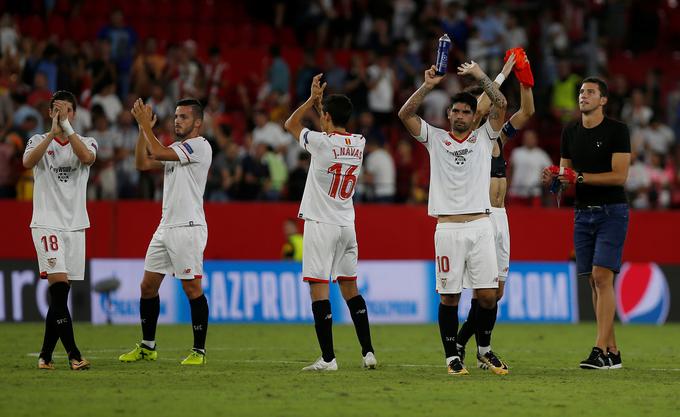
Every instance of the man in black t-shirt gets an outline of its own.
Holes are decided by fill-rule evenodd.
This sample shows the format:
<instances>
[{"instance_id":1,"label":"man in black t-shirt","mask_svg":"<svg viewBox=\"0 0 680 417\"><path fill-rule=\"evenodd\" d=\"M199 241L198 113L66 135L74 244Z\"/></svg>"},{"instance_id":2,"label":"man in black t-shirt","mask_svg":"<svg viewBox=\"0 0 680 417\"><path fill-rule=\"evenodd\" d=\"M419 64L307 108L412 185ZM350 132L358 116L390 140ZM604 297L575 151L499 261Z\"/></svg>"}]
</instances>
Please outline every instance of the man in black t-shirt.
<instances>
[{"instance_id":1,"label":"man in black t-shirt","mask_svg":"<svg viewBox=\"0 0 680 417\"><path fill-rule=\"evenodd\" d=\"M607 102L607 84L594 76L583 80L579 93L579 104L581 119L565 127L562 133L560 167L553 166L545 169L543 177L546 183L557 177L565 187L572 183L576 183L576 202L574 232L574 242L578 276L588 276L592 290L592 296L597 322L597 339L589 357L580 363L582 369L621 369L621 356L616 344L614 332L615 301L614 276L620 270L623 248L628 227L629 209L623 186L627 179L631 148L628 128L622 123L604 116L603 109Z\"/></svg>"}]
</instances>

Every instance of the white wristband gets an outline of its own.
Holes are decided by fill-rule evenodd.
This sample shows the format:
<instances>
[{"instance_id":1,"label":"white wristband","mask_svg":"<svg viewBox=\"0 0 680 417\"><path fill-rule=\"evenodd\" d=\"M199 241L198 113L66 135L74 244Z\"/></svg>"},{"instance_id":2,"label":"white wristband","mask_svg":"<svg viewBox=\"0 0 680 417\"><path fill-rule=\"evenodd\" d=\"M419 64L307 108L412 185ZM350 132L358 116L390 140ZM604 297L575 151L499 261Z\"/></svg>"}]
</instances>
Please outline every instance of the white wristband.
<instances>
[{"instance_id":1,"label":"white wristband","mask_svg":"<svg viewBox=\"0 0 680 417\"><path fill-rule=\"evenodd\" d=\"M506 78L503 73L499 73L495 79L494 82L495 82L500 85L504 82Z\"/></svg>"},{"instance_id":2,"label":"white wristband","mask_svg":"<svg viewBox=\"0 0 680 417\"><path fill-rule=\"evenodd\" d=\"M60 125L64 133L67 137L75 133L74 129L72 127L67 117L64 120L60 121Z\"/></svg>"}]
</instances>

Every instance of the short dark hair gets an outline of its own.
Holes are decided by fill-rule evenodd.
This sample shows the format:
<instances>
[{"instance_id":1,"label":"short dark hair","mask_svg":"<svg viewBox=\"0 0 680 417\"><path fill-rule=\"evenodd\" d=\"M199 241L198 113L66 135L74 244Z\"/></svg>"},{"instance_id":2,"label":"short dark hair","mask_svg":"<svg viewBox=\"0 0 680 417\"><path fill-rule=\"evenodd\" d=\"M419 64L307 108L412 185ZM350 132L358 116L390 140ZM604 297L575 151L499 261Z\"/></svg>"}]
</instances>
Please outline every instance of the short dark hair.
<instances>
[{"instance_id":1,"label":"short dark hair","mask_svg":"<svg viewBox=\"0 0 680 417\"><path fill-rule=\"evenodd\" d=\"M350 99L346 95L336 94L332 94L324 98L322 106L323 111L329 114L334 125L338 127L346 127L347 124L353 112L353 106Z\"/></svg>"},{"instance_id":2,"label":"short dark hair","mask_svg":"<svg viewBox=\"0 0 680 417\"><path fill-rule=\"evenodd\" d=\"M64 90L60 90L55 92L50 100L50 109L53 109L54 102L58 100L63 101L67 101L71 103L73 108L74 113L76 111L77 103L76 98L74 94L68 91Z\"/></svg>"},{"instance_id":3,"label":"short dark hair","mask_svg":"<svg viewBox=\"0 0 680 417\"><path fill-rule=\"evenodd\" d=\"M176 104L176 107L183 106L189 106L192 108L192 112L195 118L203 120L203 106L199 100L192 98L187 98L179 100Z\"/></svg>"},{"instance_id":4,"label":"short dark hair","mask_svg":"<svg viewBox=\"0 0 680 417\"><path fill-rule=\"evenodd\" d=\"M608 87L606 82L600 78L591 76L586 78L581 82L581 86L586 83L594 83L598 85L600 92L601 97L608 97Z\"/></svg>"},{"instance_id":5,"label":"short dark hair","mask_svg":"<svg viewBox=\"0 0 680 417\"><path fill-rule=\"evenodd\" d=\"M477 99L473 95L468 92L459 92L452 97L451 102L450 109L457 103L461 103L469 105L473 113L475 113L477 108Z\"/></svg>"}]
</instances>

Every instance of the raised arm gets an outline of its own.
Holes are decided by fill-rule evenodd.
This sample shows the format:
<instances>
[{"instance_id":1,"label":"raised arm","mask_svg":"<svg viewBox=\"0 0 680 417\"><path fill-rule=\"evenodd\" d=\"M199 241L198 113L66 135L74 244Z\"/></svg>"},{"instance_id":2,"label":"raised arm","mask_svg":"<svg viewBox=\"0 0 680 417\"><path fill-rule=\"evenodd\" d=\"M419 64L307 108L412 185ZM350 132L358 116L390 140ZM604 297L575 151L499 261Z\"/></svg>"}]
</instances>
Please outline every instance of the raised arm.
<instances>
[{"instance_id":1,"label":"raised arm","mask_svg":"<svg viewBox=\"0 0 680 417\"><path fill-rule=\"evenodd\" d=\"M158 161L149 158L148 152L147 141L144 136L144 132L140 126L136 145L135 150L135 161L136 169L143 171L154 169L158 169L162 168L162 163ZM151 121L152 129L156 122L156 115L154 114Z\"/></svg>"},{"instance_id":2,"label":"raised arm","mask_svg":"<svg viewBox=\"0 0 680 417\"><path fill-rule=\"evenodd\" d=\"M142 132L147 144L147 148L150 154L150 159L158 161L178 161L179 157L175 151L169 147L164 146L157 138L153 132L152 127L152 121L154 117L150 106L144 104L142 100L138 99L133 106L132 113L138 123L140 132Z\"/></svg>"},{"instance_id":3,"label":"raised arm","mask_svg":"<svg viewBox=\"0 0 680 417\"><path fill-rule=\"evenodd\" d=\"M67 116L68 114L68 105L67 101L57 100L54 102L54 106L58 111L59 123L63 133L68 138L74 153L78 158L80 162L86 165L91 165L95 162L96 158L95 154L90 150L87 147L82 141L77 133L73 129Z\"/></svg>"},{"instance_id":4,"label":"raised arm","mask_svg":"<svg viewBox=\"0 0 680 417\"><path fill-rule=\"evenodd\" d=\"M284 124L285 129L295 137L296 141L299 140L300 134L304 127L302 124L302 120L306 112L314 106L321 116L321 101L323 97L323 92L326 86L326 82L322 85L320 84L320 80L323 74L317 74L312 81L311 92L310 97L291 114Z\"/></svg>"},{"instance_id":5,"label":"raised arm","mask_svg":"<svg viewBox=\"0 0 680 417\"><path fill-rule=\"evenodd\" d=\"M477 119L477 122L487 115L491 106L491 101L485 91L477 98L477 109L475 118ZM500 87L504 81L508 78L515 64L515 55L511 54L507 61L505 63L501 71L494 81L494 83Z\"/></svg>"},{"instance_id":6,"label":"raised arm","mask_svg":"<svg viewBox=\"0 0 680 417\"><path fill-rule=\"evenodd\" d=\"M458 75L470 75L476 79L491 101L492 106L488 119L491 126L495 131L499 131L502 127L507 106L507 101L505 97L500 91L497 84L490 80L488 76L484 73L477 63L473 62L465 63L458 67Z\"/></svg>"},{"instance_id":7,"label":"raised arm","mask_svg":"<svg viewBox=\"0 0 680 417\"><path fill-rule=\"evenodd\" d=\"M27 169L33 168L40 160L44 155L50 143L61 131L58 120L58 114L56 111L52 118L52 126L46 137L43 141L28 152L23 154L23 166Z\"/></svg>"},{"instance_id":8,"label":"raised arm","mask_svg":"<svg viewBox=\"0 0 680 417\"><path fill-rule=\"evenodd\" d=\"M419 136L421 131L421 119L416 113L417 110L423 102L424 98L445 76L437 76L435 72L435 66L431 66L424 74L424 82L409 98L399 110L398 115L400 119L412 136Z\"/></svg>"}]
</instances>

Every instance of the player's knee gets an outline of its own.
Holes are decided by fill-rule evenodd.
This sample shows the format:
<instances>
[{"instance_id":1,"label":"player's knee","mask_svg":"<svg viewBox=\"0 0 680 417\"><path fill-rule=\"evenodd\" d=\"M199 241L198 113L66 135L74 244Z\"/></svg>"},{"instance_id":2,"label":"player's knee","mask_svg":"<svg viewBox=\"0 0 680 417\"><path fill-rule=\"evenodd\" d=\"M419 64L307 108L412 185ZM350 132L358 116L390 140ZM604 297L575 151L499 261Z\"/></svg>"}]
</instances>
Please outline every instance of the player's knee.
<instances>
[{"instance_id":1,"label":"player's knee","mask_svg":"<svg viewBox=\"0 0 680 417\"><path fill-rule=\"evenodd\" d=\"M591 285L598 289L611 287L613 284L613 279L614 275L612 271L602 268L597 267L593 268Z\"/></svg>"},{"instance_id":2,"label":"player's knee","mask_svg":"<svg viewBox=\"0 0 680 417\"><path fill-rule=\"evenodd\" d=\"M440 300L441 304L448 306L456 307L458 305L460 294L441 294L440 296Z\"/></svg>"},{"instance_id":3,"label":"player's knee","mask_svg":"<svg viewBox=\"0 0 680 417\"><path fill-rule=\"evenodd\" d=\"M142 298L152 298L157 296L158 294L158 288L152 283L146 280L142 280L141 284L140 285L141 294Z\"/></svg>"},{"instance_id":4,"label":"player's knee","mask_svg":"<svg viewBox=\"0 0 680 417\"><path fill-rule=\"evenodd\" d=\"M359 291L355 281L340 281L340 287L343 298L347 300L351 299L359 295Z\"/></svg>"}]
</instances>

